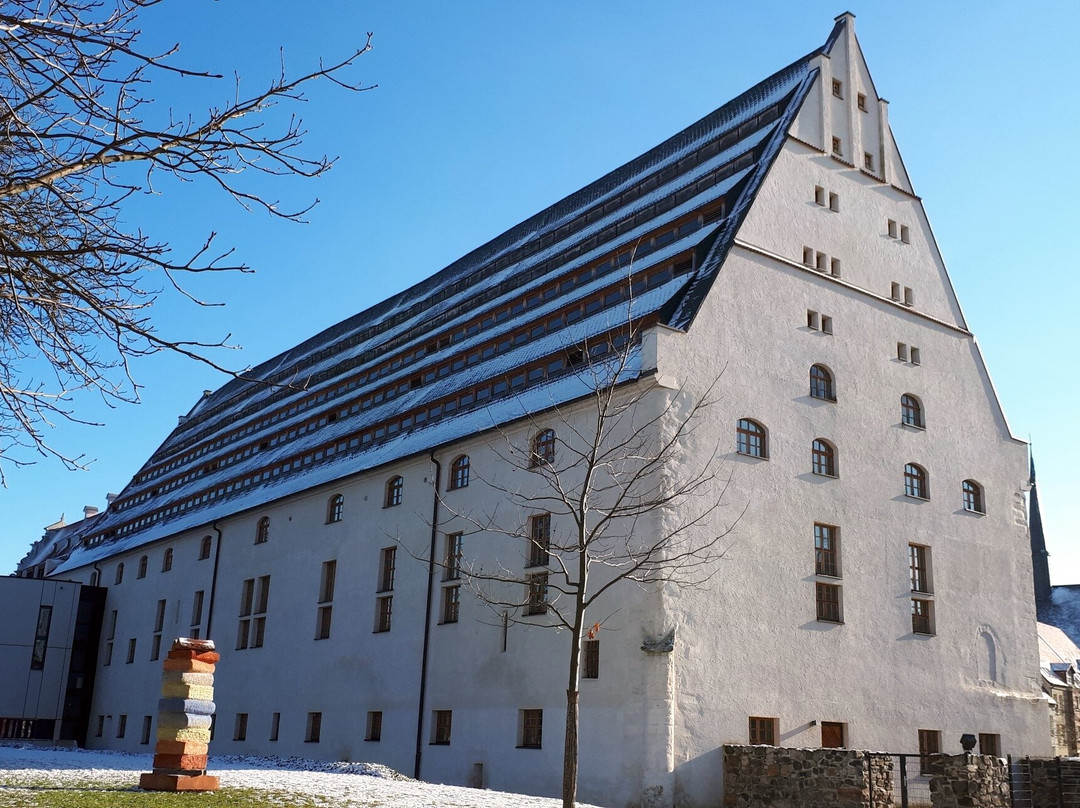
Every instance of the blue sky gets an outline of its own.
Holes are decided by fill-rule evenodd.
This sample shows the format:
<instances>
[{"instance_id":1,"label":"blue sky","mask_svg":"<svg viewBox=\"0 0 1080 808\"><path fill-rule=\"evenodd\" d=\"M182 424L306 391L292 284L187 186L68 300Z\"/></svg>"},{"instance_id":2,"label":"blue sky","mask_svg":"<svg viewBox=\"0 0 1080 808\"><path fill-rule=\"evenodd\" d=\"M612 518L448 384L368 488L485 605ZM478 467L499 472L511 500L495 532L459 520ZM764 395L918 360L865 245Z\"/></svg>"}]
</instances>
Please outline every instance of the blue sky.
<instances>
[{"instance_id":1,"label":"blue sky","mask_svg":"<svg viewBox=\"0 0 1080 808\"><path fill-rule=\"evenodd\" d=\"M243 87L259 87L277 72L282 47L287 65L297 70L344 53L373 30L375 49L361 60L356 76L379 88L359 95L320 87L302 108L309 150L340 157L333 171L314 182L279 182L267 193L299 206L319 197L308 225L292 225L240 207L207 187L161 183L158 195L137 200L127 212L129 220L181 250L199 245L211 230L257 271L255 275L199 278L194 290L227 306L200 310L179 300L164 300L156 315L165 334L216 340L228 334L241 350L218 353L217 360L237 368L253 365L429 275L523 219L663 140L823 42L837 14L850 9L877 88L890 102L890 122L916 190L922 197L962 305L982 348L1015 435L1033 441L1054 582L1080 582L1080 499L1068 493L1080 488L1077 361L1080 349L1072 307L1080 295L1080 261L1075 243L1080 164L1074 153L1080 115L1077 60L1080 7L1074 3L874 2L662 2L327 2L312 5L262 0L256 20L250 4L185 0L150 12L142 24L148 44L180 44L183 63L240 75ZM8 472L8 487L0 491L0 573L11 570L44 526L65 515L69 523L122 487L206 388L217 388L226 379L204 367L162 355L135 364L143 404L110 409L92 396L77 398L78 413L104 427L57 427L49 439L92 460L89 471L71 473L49 459ZM232 86L183 79L155 89L154 97L180 110L229 96Z\"/></svg>"}]
</instances>

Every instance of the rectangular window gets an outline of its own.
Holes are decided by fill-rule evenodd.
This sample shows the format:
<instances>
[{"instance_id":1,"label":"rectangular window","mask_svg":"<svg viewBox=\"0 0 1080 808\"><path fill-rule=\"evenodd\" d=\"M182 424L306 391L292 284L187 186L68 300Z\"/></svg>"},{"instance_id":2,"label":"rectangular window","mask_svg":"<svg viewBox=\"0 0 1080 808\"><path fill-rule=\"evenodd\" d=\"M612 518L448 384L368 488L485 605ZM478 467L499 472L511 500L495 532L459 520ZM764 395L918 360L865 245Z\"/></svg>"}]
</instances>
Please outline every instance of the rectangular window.
<instances>
[{"instance_id":1,"label":"rectangular window","mask_svg":"<svg viewBox=\"0 0 1080 808\"><path fill-rule=\"evenodd\" d=\"M846 739L845 724L838 722L831 722L823 721L821 724L821 748L842 748L846 747Z\"/></svg>"},{"instance_id":2,"label":"rectangular window","mask_svg":"<svg viewBox=\"0 0 1080 808\"><path fill-rule=\"evenodd\" d=\"M840 207L839 198L838 194L830 192L828 196L829 202L828 206L831 211L835 212L839 212Z\"/></svg>"},{"instance_id":3,"label":"rectangular window","mask_svg":"<svg viewBox=\"0 0 1080 808\"><path fill-rule=\"evenodd\" d=\"M264 641L266 613L268 605L270 582L270 576L262 576L257 579L247 579L243 582L242 589L237 645L237 650L262 647Z\"/></svg>"},{"instance_id":4,"label":"rectangular window","mask_svg":"<svg viewBox=\"0 0 1080 808\"><path fill-rule=\"evenodd\" d=\"M318 640L327 639L330 637L332 618L332 605L323 605L318 607L317 614L317 623L315 639Z\"/></svg>"},{"instance_id":5,"label":"rectangular window","mask_svg":"<svg viewBox=\"0 0 1080 808\"><path fill-rule=\"evenodd\" d=\"M103 736L105 717L104 715L98 715L95 733L95 737L101 737Z\"/></svg>"},{"instance_id":6,"label":"rectangular window","mask_svg":"<svg viewBox=\"0 0 1080 808\"><path fill-rule=\"evenodd\" d=\"M898 224L895 220L889 219L887 221L887 230L889 237L894 238L898 238Z\"/></svg>"},{"instance_id":7,"label":"rectangular window","mask_svg":"<svg viewBox=\"0 0 1080 808\"><path fill-rule=\"evenodd\" d=\"M277 741L279 737L280 723L280 712L274 712L272 715L271 726L269 740L273 742Z\"/></svg>"},{"instance_id":8,"label":"rectangular window","mask_svg":"<svg viewBox=\"0 0 1080 808\"><path fill-rule=\"evenodd\" d=\"M599 679L599 663L600 659L599 644L599 640L595 639L585 639L582 644L582 677L586 679Z\"/></svg>"},{"instance_id":9,"label":"rectangular window","mask_svg":"<svg viewBox=\"0 0 1080 808\"><path fill-rule=\"evenodd\" d=\"M118 610L112 610L108 623L108 630L106 639L111 640L115 639L115 634L117 626L118 614Z\"/></svg>"},{"instance_id":10,"label":"rectangular window","mask_svg":"<svg viewBox=\"0 0 1080 808\"><path fill-rule=\"evenodd\" d=\"M443 580L457 580L460 576L462 555L463 539L463 533L454 533L446 535L446 549L444 559L444 571Z\"/></svg>"},{"instance_id":11,"label":"rectangular window","mask_svg":"<svg viewBox=\"0 0 1080 808\"><path fill-rule=\"evenodd\" d=\"M367 714L367 719L365 740L376 742L381 740L381 735L383 715L381 711L369 711Z\"/></svg>"},{"instance_id":12,"label":"rectangular window","mask_svg":"<svg viewBox=\"0 0 1080 808\"><path fill-rule=\"evenodd\" d=\"M836 277L840 277L842 273L842 269L841 260L837 258L832 258L830 261L830 272L832 276Z\"/></svg>"},{"instance_id":13,"label":"rectangular window","mask_svg":"<svg viewBox=\"0 0 1080 808\"><path fill-rule=\"evenodd\" d=\"M930 577L930 547L909 543L909 569L911 588L911 592L926 593L932 592Z\"/></svg>"},{"instance_id":14,"label":"rectangular window","mask_svg":"<svg viewBox=\"0 0 1080 808\"><path fill-rule=\"evenodd\" d=\"M867 103L867 99L866 95L862 93L857 93L857 105L859 110L864 112L868 112Z\"/></svg>"},{"instance_id":15,"label":"rectangular window","mask_svg":"<svg viewBox=\"0 0 1080 808\"><path fill-rule=\"evenodd\" d=\"M129 664L133 663L135 658L136 652L137 638L130 638L128 645L128 651L126 663Z\"/></svg>"},{"instance_id":16,"label":"rectangular window","mask_svg":"<svg viewBox=\"0 0 1080 808\"><path fill-rule=\"evenodd\" d=\"M905 305L910 306L914 306L913 294L913 290L909 287L904 286L903 289L903 301Z\"/></svg>"},{"instance_id":17,"label":"rectangular window","mask_svg":"<svg viewBox=\"0 0 1080 808\"><path fill-rule=\"evenodd\" d=\"M151 736L153 719L153 715L145 715L143 719L140 740L140 745L149 745Z\"/></svg>"},{"instance_id":18,"label":"rectangular window","mask_svg":"<svg viewBox=\"0 0 1080 808\"><path fill-rule=\"evenodd\" d=\"M392 596L377 597L376 622L375 632L387 632L391 630L392 601Z\"/></svg>"},{"instance_id":19,"label":"rectangular window","mask_svg":"<svg viewBox=\"0 0 1080 808\"><path fill-rule=\"evenodd\" d=\"M452 711L448 710L434 710L432 720L432 734L431 743L441 745L449 745L451 738L452 716Z\"/></svg>"},{"instance_id":20,"label":"rectangular window","mask_svg":"<svg viewBox=\"0 0 1080 808\"><path fill-rule=\"evenodd\" d=\"M194 593L192 607L191 626L197 626L201 625L202 614L204 598L204 590L199 590Z\"/></svg>"},{"instance_id":21,"label":"rectangular window","mask_svg":"<svg viewBox=\"0 0 1080 808\"><path fill-rule=\"evenodd\" d=\"M367 731L364 736L365 741L382 741L382 710L370 710L367 714Z\"/></svg>"},{"instance_id":22,"label":"rectangular window","mask_svg":"<svg viewBox=\"0 0 1080 808\"><path fill-rule=\"evenodd\" d=\"M910 243L910 234L908 226L905 225L901 225L900 230L900 238L902 242L906 243Z\"/></svg>"},{"instance_id":23,"label":"rectangular window","mask_svg":"<svg viewBox=\"0 0 1080 808\"><path fill-rule=\"evenodd\" d=\"M547 597L548 579L548 573L531 574L527 578L527 599L525 615L538 615L547 613L548 605Z\"/></svg>"},{"instance_id":24,"label":"rectangular window","mask_svg":"<svg viewBox=\"0 0 1080 808\"><path fill-rule=\"evenodd\" d=\"M519 748L534 748L538 749L542 747L543 709L524 709L519 712Z\"/></svg>"},{"instance_id":25,"label":"rectangular window","mask_svg":"<svg viewBox=\"0 0 1080 808\"><path fill-rule=\"evenodd\" d=\"M824 252L817 252L815 255L815 268L819 271L826 272L828 257Z\"/></svg>"},{"instance_id":26,"label":"rectangular window","mask_svg":"<svg viewBox=\"0 0 1080 808\"><path fill-rule=\"evenodd\" d=\"M908 347L906 344L898 342L896 347L896 351L897 359L904 362L908 361Z\"/></svg>"},{"instance_id":27,"label":"rectangular window","mask_svg":"<svg viewBox=\"0 0 1080 808\"><path fill-rule=\"evenodd\" d=\"M152 638L152 645L150 657L151 662L160 659L161 641L161 634L154 634Z\"/></svg>"},{"instance_id":28,"label":"rectangular window","mask_svg":"<svg viewBox=\"0 0 1080 808\"><path fill-rule=\"evenodd\" d=\"M816 606L817 620L821 621L838 623L842 622L841 617L841 604L840 600L841 586L832 584L816 583Z\"/></svg>"},{"instance_id":29,"label":"rectangular window","mask_svg":"<svg viewBox=\"0 0 1080 808\"><path fill-rule=\"evenodd\" d=\"M937 730L918 729L918 734L920 761L920 774L930 774L930 761L929 756L940 753L940 748L941 732Z\"/></svg>"},{"instance_id":30,"label":"rectangular window","mask_svg":"<svg viewBox=\"0 0 1080 808\"><path fill-rule=\"evenodd\" d=\"M814 195L815 203L820 206L826 206L826 192L824 188L820 186L815 186Z\"/></svg>"},{"instance_id":31,"label":"rectangular window","mask_svg":"<svg viewBox=\"0 0 1080 808\"><path fill-rule=\"evenodd\" d=\"M305 738L305 742L316 743L320 742L322 716L322 712L309 712L307 715L307 722Z\"/></svg>"},{"instance_id":32,"label":"rectangular window","mask_svg":"<svg viewBox=\"0 0 1080 808\"><path fill-rule=\"evenodd\" d=\"M777 719L768 717L752 717L749 718L749 743L752 745L775 745L776 727Z\"/></svg>"},{"instance_id":33,"label":"rectangular window","mask_svg":"<svg viewBox=\"0 0 1080 808\"><path fill-rule=\"evenodd\" d=\"M933 623L933 601L916 598L912 598L911 602L912 622L912 632L918 634L931 635L935 633Z\"/></svg>"},{"instance_id":34,"label":"rectangular window","mask_svg":"<svg viewBox=\"0 0 1080 808\"><path fill-rule=\"evenodd\" d=\"M103 666L107 666L111 665L111 663L113 652L113 642L107 642L105 646L103 657Z\"/></svg>"},{"instance_id":35,"label":"rectangular window","mask_svg":"<svg viewBox=\"0 0 1080 808\"><path fill-rule=\"evenodd\" d=\"M842 140L838 137L832 137L831 139L832 153L838 156L842 156Z\"/></svg>"},{"instance_id":36,"label":"rectangular window","mask_svg":"<svg viewBox=\"0 0 1080 808\"><path fill-rule=\"evenodd\" d=\"M820 317L819 313L811 310L807 310L807 327L814 330L818 330L820 327Z\"/></svg>"},{"instance_id":37,"label":"rectangular window","mask_svg":"<svg viewBox=\"0 0 1080 808\"><path fill-rule=\"evenodd\" d=\"M460 585L451 585L443 588L442 609L442 614L441 623L454 623L458 622L459 616L460 594Z\"/></svg>"},{"instance_id":38,"label":"rectangular window","mask_svg":"<svg viewBox=\"0 0 1080 808\"><path fill-rule=\"evenodd\" d=\"M1000 734L979 733L978 737L980 754L997 758L1001 757L1000 742Z\"/></svg>"},{"instance_id":39,"label":"rectangular window","mask_svg":"<svg viewBox=\"0 0 1080 808\"><path fill-rule=\"evenodd\" d=\"M382 549L380 555L379 580L379 592L393 591L394 586L395 571L396 561L396 547L388 547Z\"/></svg>"},{"instance_id":40,"label":"rectangular window","mask_svg":"<svg viewBox=\"0 0 1080 808\"><path fill-rule=\"evenodd\" d=\"M916 365L921 364L921 354L920 349L916 347L912 347L910 350L910 360L911 364Z\"/></svg>"},{"instance_id":41,"label":"rectangular window","mask_svg":"<svg viewBox=\"0 0 1080 808\"><path fill-rule=\"evenodd\" d=\"M233 741L242 741L246 740L248 720L248 713L237 713L235 716Z\"/></svg>"},{"instance_id":42,"label":"rectangular window","mask_svg":"<svg viewBox=\"0 0 1080 808\"><path fill-rule=\"evenodd\" d=\"M530 541L528 561L527 567L546 566L550 560L549 552L550 548L550 514L542 514L531 517L530 523Z\"/></svg>"},{"instance_id":43,"label":"rectangular window","mask_svg":"<svg viewBox=\"0 0 1080 808\"><path fill-rule=\"evenodd\" d=\"M833 320L831 316L822 315L821 320L821 331L826 334L833 334Z\"/></svg>"},{"instance_id":44,"label":"rectangular window","mask_svg":"<svg viewBox=\"0 0 1080 808\"><path fill-rule=\"evenodd\" d=\"M874 156L868 152L864 152L864 166L867 170L874 171Z\"/></svg>"},{"instance_id":45,"label":"rectangular window","mask_svg":"<svg viewBox=\"0 0 1080 808\"><path fill-rule=\"evenodd\" d=\"M837 79L832 79L832 95L837 98L843 98L843 85L841 81Z\"/></svg>"},{"instance_id":46,"label":"rectangular window","mask_svg":"<svg viewBox=\"0 0 1080 808\"><path fill-rule=\"evenodd\" d=\"M118 715L116 737L120 739L124 738L126 734L127 715Z\"/></svg>"},{"instance_id":47,"label":"rectangular window","mask_svg":"<svg viewBox=\"0 0 1080 808\"><path fill-rule=\"evenodd\" d=\"M895 301L901 300L901 287L899 283L893 282L892 281L890 289L890 298Z\"/></svg>"},{"instance_id":48,"label":"rectangular window","mask_svg":"<svg viewBox=\"0 0 1080 808\"><path fill-rule=\"evenodd\" d=\"M31 662L31 670L43 670L44 668L51 622L52 605L41 605L39 609Z\"/></svg>"},{"instance_id":49,"label":"rectangular window","mask_svg":"<svg viewBox=\"0 0 1080 808\"><path fill-rule=\"evenodd\" d=\"M833 577L840 577L840 572L838 542L838 527L829 525L814 523L815 574Z\"/></svg>"},{"instance_id":50,"label":"rectangular window","mask_svg":"<svg viewBox=\"0 0 1080 808\"><path fill-rule=\"evenodd\" d=\"M812 267L814 266L814 250L809 247L803 247L803 256L802 261L804 265Z\"/></svg>"},{"instance_id":51,"label":"rectangular window","mask_svg":"<svg viewBox=\"0 0 1080 808\"><path fill-rule=\"evenodd\" d=\"M333 601L334 596L336 573L336 561L333 560L322 563L320 587L319 603L328 603Z\"/></svg>"}]
</instances>

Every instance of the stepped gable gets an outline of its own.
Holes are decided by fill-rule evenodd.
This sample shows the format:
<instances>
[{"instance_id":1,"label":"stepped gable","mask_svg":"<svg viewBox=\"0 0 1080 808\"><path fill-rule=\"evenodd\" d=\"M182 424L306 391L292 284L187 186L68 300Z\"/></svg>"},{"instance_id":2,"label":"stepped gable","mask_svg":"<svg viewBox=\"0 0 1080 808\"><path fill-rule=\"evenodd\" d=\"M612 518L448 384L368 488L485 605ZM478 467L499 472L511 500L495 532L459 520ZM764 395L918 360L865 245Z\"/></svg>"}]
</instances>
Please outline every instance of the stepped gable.
<instances>
[{"instance_id":1,"label":"stepped gable","mask_svg":"<svg viewBox=\"0 0 1080 808\"><path fill-rule=\"evenodd\" d=\"M324 331L248 372L249 380L236 379L201 397L57 571L69 569L256 507L285 496L379 466L579 398L595 385L591 375L577 373L584 345L595 360L624 338L628 312L643 327L658 323L688 329L817 74L814 60L837 40L847 20L840 17L826 43L666 141L495 238L419 284ZM640 374L639 346L632 345L619 382Z\"/></svg>"}]
</instances>

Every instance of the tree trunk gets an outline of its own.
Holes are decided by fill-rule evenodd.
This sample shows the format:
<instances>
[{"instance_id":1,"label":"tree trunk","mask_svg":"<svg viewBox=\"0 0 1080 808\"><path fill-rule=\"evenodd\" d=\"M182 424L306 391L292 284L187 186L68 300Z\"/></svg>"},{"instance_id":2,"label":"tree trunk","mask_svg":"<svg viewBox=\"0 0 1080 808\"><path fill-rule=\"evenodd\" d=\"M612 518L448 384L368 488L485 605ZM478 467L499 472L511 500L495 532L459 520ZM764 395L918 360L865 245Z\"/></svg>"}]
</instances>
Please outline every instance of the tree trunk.
<instances>
[{"instance_id":1,"label":"tree trunk","mask_svg":"<svg viewBox=\"0 0 1080 808\"><path fill-rule=\"evenodd\" d=\"M562 790L563 800L563 808L574 808L576 801L578 765L578 699L579 693L577 689L567 689L567 704L564 757L563 786Z\"/></svg>"}]
</instances>

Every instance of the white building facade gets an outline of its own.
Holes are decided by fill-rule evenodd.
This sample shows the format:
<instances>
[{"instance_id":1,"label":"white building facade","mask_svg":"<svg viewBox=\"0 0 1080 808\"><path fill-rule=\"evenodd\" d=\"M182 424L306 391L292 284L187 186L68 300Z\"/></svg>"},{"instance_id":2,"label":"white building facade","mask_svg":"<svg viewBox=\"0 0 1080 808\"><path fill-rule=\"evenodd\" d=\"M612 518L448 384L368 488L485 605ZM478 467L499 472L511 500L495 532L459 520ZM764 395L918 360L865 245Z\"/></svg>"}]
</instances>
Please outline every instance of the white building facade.
<instances>
[{"instance_id":1,"label":"white building facade","mask_svg":"<svg viewBox=\"0 0 1080 808\"><path fill-rule=\"evenodd\" d=\"M699 526L702 538L731 529L707 587L620 584L611 591L582 691L580 799L603 805L720 805L722 743L956 752L963 732L978 733L994 754L1047 754L1049 719L1036 678L1039 668L1025 507L1026 445L1011 434L889 129L887 103L878 96L855 38L853 16L843 14L822 46L663 144L492 241L421 284L256 368L266 379L306 377L305 390L232 382L202 400L50 574L108 587L88 745L136 751L151 742L163 650L174 636L212 637L220 648L214 752L377 761L429 780L552 795L560 789L568 643L526 607L502 619L446 566L458 546L464 567L526 567L530 547L475 528L481 518L524 528L544 509L510 508L505 491L539 491L540 478L506 459L549 427L560 441L588 426L590 380L577 346L612 344L629 358L619 382L645 411L678 394L692 398L720 379L671 475L718 462L728 483L715 519ZM659 508L636 526L657 535L680 516ZM623 345L628 306L643 335ZM551 514L551 531L568 530L564 515Z\"/></svg>"}]
</instances>

